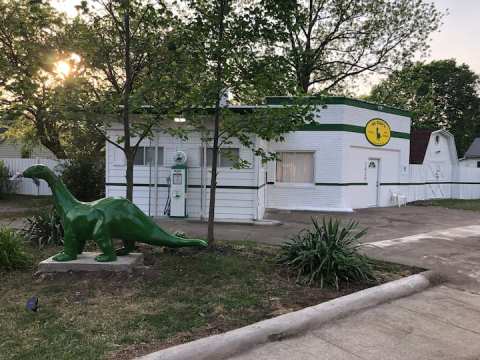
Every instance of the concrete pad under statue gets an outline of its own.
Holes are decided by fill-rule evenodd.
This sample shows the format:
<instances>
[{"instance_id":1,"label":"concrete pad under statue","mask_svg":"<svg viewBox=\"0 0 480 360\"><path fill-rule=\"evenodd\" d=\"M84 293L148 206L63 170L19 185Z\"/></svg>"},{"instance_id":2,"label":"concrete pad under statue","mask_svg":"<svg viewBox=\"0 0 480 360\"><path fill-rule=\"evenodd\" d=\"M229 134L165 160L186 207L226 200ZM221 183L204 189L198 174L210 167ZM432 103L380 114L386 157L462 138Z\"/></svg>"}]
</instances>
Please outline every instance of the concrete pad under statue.
<instances>
[{"instance_id":1,"label":"concrete pad under statue","mask_svg":"<svg viewBox=\"0 0 480 360\"><path fill-rule=\"evenodd\" d=\"M53 256L39 263L38 270L39 273L53 273L76 272L98 272L102 271L119 272L132 272L134 268L144 265L144 257L142 253L131 253L125 256L118 256L116 261L108 262L101 262L95 261L95 257L101 253L91 252L85 252L77 256L76 260L61 262L53 260Z\"/></svg>"}]
</instances>

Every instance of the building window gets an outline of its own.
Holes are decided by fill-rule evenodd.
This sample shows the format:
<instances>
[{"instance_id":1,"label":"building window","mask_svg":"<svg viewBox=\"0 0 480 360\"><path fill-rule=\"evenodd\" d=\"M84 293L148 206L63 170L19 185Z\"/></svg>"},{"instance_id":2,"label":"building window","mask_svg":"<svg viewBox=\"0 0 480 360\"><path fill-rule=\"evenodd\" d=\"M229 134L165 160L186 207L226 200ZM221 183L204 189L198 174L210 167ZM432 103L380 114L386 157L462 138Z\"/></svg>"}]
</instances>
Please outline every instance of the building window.
<instances>
[{"instance_id":1,"label":"building window","mask_svg":"<svg viewBox=\"0 0 480 360\"><path fill-rule=\"evenodd\" d=\"M477 168L480 168L480 161L477 161Z\"/></svg>"},{"instance_id":2,"label":"building window","mask_svg":"<svg viewBox=\"0 0 480 360\"><path fill-rule=\"evenodd\" d=\"M134 165L141 166L151 165L149 164L155 165L155 147L147 147L139 146L134 160ZM158 147L157 152L158 166L163 166L164 162L164 151L163 147Z\"/></svg>"},{"instance_id":3,"label":"building window","mask_svg":"<svg viewBox=\"0 0 480 360\"><path fill-rule=\"evenodd\" d=\"M438 145L440 140L440 136L438 135L436 135L435 138L435 144L437 144Z\"/></svg>"},{"instance_id":4,"label":"building window","mask_svg":"<svg viewBox=\"0 0 480 360\"><path fill-rule=\"evenodd\" d=\"M219 150L218 159L218 166L226 168L232 168L239 159L240 158L239 153L239 148L223 148ZM207 152L207 166L211 168L213 161L213 149L208 147ZM203 156L203 150L202 153Z\"/></svg>"},{"instance_id":5,"label":"building window","mask_svg":"<svg viewBox=\"0 0 480 360\"><path fill-rule=\"evenodd\" d=\"M286 183L314 183L314 152L279 152L277 155L278 159L276 163L276 181Z\"/></svg>"}]
</instances>

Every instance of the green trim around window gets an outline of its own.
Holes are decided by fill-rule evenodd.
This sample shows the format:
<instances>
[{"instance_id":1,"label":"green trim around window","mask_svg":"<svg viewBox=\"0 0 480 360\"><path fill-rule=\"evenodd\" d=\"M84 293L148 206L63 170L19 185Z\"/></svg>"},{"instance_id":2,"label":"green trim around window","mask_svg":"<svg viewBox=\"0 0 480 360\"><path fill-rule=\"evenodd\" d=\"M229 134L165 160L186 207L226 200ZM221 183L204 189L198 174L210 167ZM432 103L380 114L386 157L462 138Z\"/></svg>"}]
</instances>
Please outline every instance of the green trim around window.
<instances>
[{"instance_id":1,"label":"green trim around window","mask_svg":"<svg viewBox=\"0 0 480 360\"><path fill-rule=\"evenodd\" d=\"M336 96L320 96L316 97L314 96L304 97L306 102L310 104L329 105L346 105L354 107L367 109L411 118L412 114L410 111L390 106L383 105L361 100L346 97ZM285 105L293 102L294 97L284 96L274 96L270 97L266 97L265 100L267 105ZM297 98L301 101L304 98Z\"/></svg>"},{"instance_id":2,"label":"green trim around window","mask_svg":"<svg viewBox=\"0 0 480 360\"><path fill-rule=\"evenodd\" d=\"M365 127L356 125L344 124L329 124L309 123L311 124L306 124L301 128L297 131L341 131L358 133L365 134ZM410 134L402 132L395 131L391 131L391 137L405 139L410 139Z\"/></svg>"}]
</instances>

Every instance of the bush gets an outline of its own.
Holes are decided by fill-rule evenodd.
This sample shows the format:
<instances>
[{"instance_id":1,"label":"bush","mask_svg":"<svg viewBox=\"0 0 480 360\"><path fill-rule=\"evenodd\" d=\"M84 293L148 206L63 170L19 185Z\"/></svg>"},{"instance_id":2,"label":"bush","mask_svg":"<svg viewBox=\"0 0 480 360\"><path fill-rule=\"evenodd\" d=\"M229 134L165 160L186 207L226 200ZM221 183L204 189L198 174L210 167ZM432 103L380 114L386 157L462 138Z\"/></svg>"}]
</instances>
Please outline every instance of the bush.
<instances>
[{"instance_id":1,"label":"bush","mask_svg":"<svg viewBox=\"0 0 480 360\"><path fill-rule=\"evenodd\" d=\"M298 282L310 285L317 282L321 287L328 286L334 286L338 289L341 282L364 281L374 280L372 269L368 258L358 253L359 239L366 234L366 229L357 231L358 223L353 221L345 225L338 220L323 220L321 226L316 219L312 218L313 229L304 229L281 247L278 262L286 265L296 274Z\"/></svg>"},{"instance_id":2,"label":"bush","mask_svg":"<svg viewBox=\"0 0 480 360\"><path fill-rule=\"evenodd\" d=\"M50 210L41 212L26 219L26 226L22 233L25 238L34 246L41 248L50 245L63 245L63 227L60 221L60 217L54 208Z\"/></svg>"},{"instance_id":3,"label":"bush","mask_svg":"<svg viewBox=\"0 0 480 360\"><path fill-rule=\"evenodd\" d=\"M12 229L5 227L0 227L0 270L10 270L21 269L25 268L29 266L31 262L31 258L26 252L24 246L24 239L17 233Z\"/></svg>"},{"instance_id":4,"label":"bush","mask_svg":"<svg viewBox=\"0 0 480 360\"><path fill-rule=\"evenodd\" d=\"M105 164L103 160L81 159L66 161L65 163L59 167L62 174L61 178L67 187L78 200L82 201L91 201L96 200L105 196Z\"/></svg>"},{"instance_id":5,"label":"bush","mask_svg":"<svg viewBox=\"0 0 480 360\"><path fill-rule=\"evenodd\" d=\"M10 171L3 161L0 160L0 198L1 198L7 193L11 192L12 190L12 184L10 180L10 179L12 175Z\"/></svg>"}]
</instances>

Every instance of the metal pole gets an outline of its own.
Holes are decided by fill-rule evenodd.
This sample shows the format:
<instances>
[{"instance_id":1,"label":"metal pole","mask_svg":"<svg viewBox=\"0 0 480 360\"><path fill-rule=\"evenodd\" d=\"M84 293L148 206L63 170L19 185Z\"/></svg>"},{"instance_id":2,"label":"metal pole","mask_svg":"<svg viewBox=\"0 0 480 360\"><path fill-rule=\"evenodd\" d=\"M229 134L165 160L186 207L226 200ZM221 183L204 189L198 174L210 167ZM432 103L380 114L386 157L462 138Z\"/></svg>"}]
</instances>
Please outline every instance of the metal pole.
<instances>
[{"instance_id":1,"label":"metal pole","mask_svg":"<svg viewBox=\"0 0 480 360\"><path fill-rule=\"evenodd\" d=\"M155 209L154 216L158 218L158 150L159 140L159 136L158 132L155 132L155 157L154 155L155 161Z\"/></svg>"},{"instance_id":2,"label":"metal pole","mask_svg":"<svg viewBox=\"0 0 480 360\"><path fill-rule=\"evenodd\" d=\"M206 206L207 202L206 196L207 194L207 148L208 144L207 139L207 132L202 130L202 152L203 152L201 168L201 220L203 221L207 218L206 214L207 210ZM205 129L204 124L204 119L202 116L202 129Z\"/></svg>"},{"instance_id":3,"label":"metal pole","mask_svg":"<svg viewBox=\"0 0 480 360\"><path fill-rule=\"evenodd\" d=\"M152 163L150 158L149 165L149 185L148 189L149 191L148 210L148 215L151 216L151 195L152 177ZM151 146L152 144L150 139L149 145L149 149L151 149Z\"/></svg>"}]
</instances>

